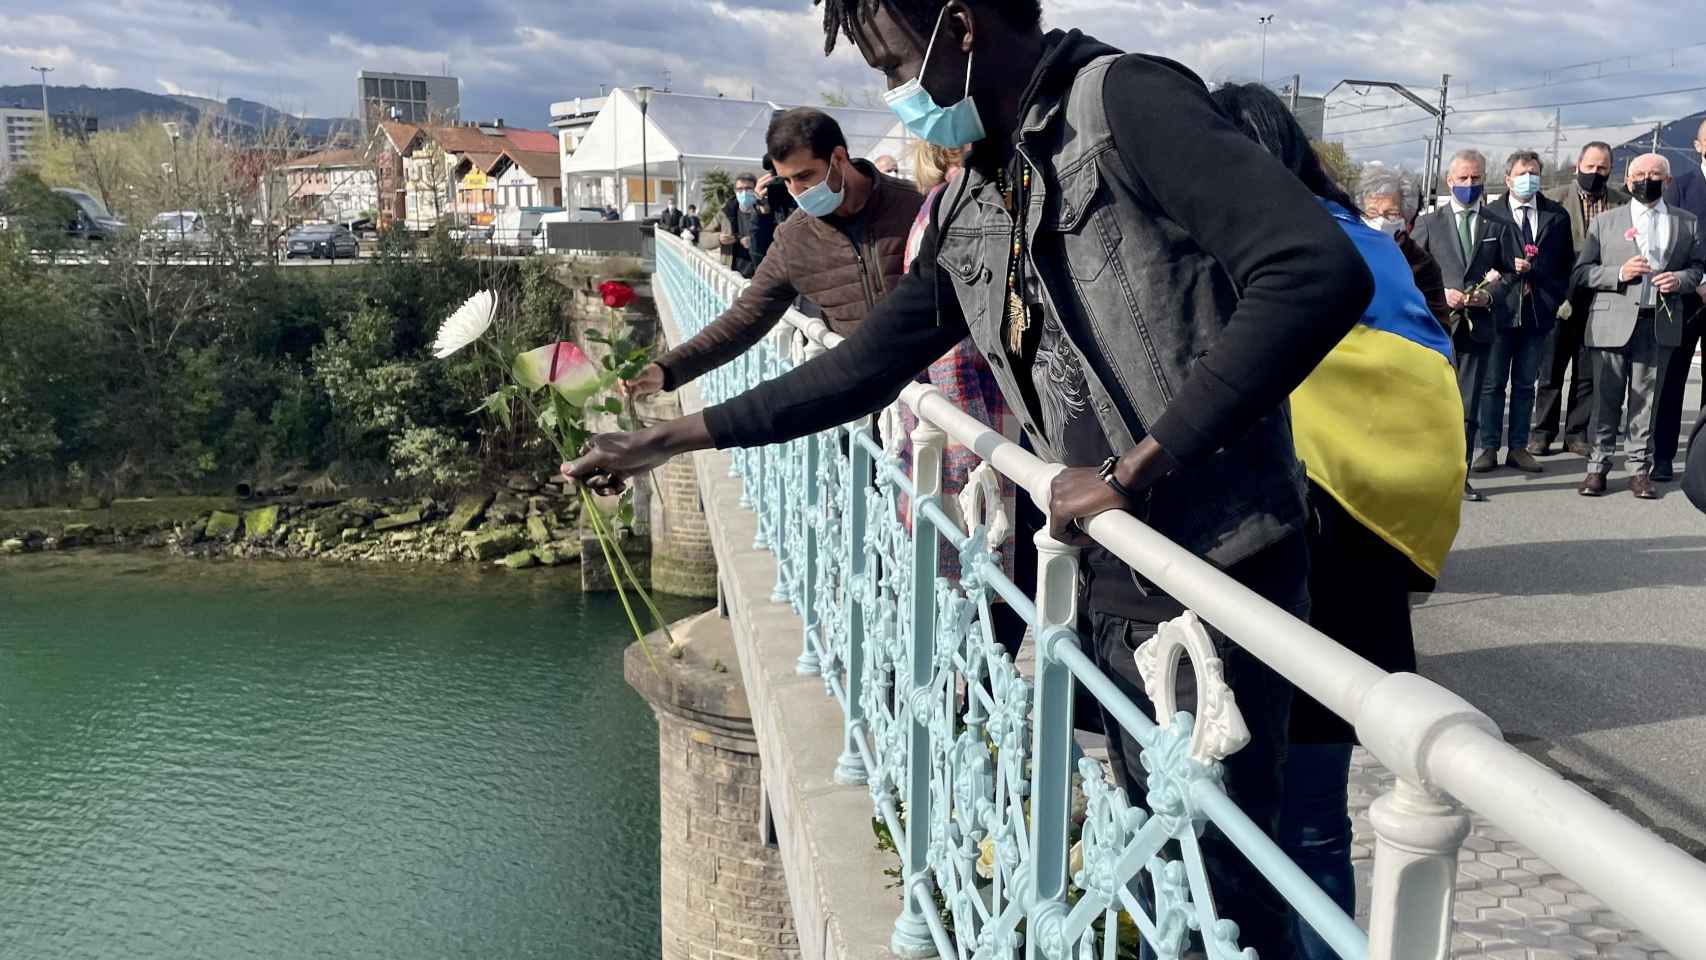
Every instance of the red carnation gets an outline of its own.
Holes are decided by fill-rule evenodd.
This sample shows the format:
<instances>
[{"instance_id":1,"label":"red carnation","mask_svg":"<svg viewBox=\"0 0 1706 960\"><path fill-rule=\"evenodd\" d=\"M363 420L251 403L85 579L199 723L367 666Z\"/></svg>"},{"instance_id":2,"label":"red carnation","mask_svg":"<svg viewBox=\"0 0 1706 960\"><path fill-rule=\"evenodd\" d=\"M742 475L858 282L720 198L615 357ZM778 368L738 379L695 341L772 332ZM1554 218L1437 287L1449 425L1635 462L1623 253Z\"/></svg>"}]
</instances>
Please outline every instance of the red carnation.
<instances>
[{"instance_id":1,"label":"red carnation","mask_svg":"<svg viewBox=\"0 0 1706 960\"><path fill-rule=\"evenodd\" d=\"M1524 247L1525 258L1531 259L1536 258L1540 250L1535 244L1526 244Z\"/></svg>"},{"instance_id":2,"label":"red carnation","mask_svg":"<svg viewBox=\"0 0 1706 960\"><path fill-rule=\"evenodd\" d=\"M625 283L614 280L607 280L600 285L599 291L606 306L618 309L625 307L634 299L635 293L632 287Z\"/></svg>"}]
</instances>

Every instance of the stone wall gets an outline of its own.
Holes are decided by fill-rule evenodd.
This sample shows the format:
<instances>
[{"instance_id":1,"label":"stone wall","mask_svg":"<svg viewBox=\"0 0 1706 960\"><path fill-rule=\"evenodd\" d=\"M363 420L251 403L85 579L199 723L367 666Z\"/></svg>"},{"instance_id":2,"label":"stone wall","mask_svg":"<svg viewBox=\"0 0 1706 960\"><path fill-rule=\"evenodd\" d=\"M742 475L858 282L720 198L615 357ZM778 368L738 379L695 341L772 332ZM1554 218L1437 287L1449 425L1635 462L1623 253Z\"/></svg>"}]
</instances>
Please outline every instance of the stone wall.
<instances>
[{"instance_id":1,"label":"stone wall","mask_svg":"<svg viewBox=\"0 0 1706 960\"><path fill-rule=\"evenodd\" d=\"M767 842L758 746L727 623L712 612L672 626L680 646L667 653L655 638L651 657L638 643L628 648L624 675L654 708L659 728L659 763L662 960L793 960L801 955L792 925L787 883L777 849Z\"/></svg>"}]
</instances>

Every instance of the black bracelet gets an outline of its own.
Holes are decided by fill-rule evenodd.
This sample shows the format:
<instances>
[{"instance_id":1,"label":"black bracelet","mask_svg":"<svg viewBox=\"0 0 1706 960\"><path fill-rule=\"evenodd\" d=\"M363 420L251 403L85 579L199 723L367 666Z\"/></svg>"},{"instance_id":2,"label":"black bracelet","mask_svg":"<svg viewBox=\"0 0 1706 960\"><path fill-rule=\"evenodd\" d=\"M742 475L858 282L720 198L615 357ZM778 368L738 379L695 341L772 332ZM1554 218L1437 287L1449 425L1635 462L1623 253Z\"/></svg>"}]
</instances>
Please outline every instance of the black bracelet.
<instances>
[{"instance_id":1,"label":"black bracelet","mask_svg":"<svg viewBox=\"0 0 1706 960\"><path fill-rule=\"evenodd\" d=\"M1115 475L1115 470L1120 458L1111 455L1101 465L1098 471L1100 477L1109 487L1126 500L1134 502L1139 499L1138 495L1125 486Z\"/></svg>"}]
</instances>

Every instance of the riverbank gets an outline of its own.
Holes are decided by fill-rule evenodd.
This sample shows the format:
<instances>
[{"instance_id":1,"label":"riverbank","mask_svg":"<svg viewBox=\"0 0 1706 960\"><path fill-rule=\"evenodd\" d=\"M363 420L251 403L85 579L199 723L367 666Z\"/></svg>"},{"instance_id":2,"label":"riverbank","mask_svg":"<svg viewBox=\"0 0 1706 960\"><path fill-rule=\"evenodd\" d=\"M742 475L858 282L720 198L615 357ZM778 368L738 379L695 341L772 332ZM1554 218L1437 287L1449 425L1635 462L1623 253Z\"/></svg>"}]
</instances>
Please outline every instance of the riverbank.
<instances>
[{"instance_id":1,"label":"riverbank","mask_svg":"<svg viewBox=\"0 0 1706 960\"><path fill-rule=\"evenodd\" d=\"M580 529L581 502L555 480L515 474L497 488L444 498L331 497L286 495L241 501L234 498L190 497L121 500L100 508L40 508L0 511L0 555L22 555L93 547L155 550L190 558L318 559L338 562L485 563L516 569L582 564L583 586L596 590L609 579L602 554L590 532ZM643 568L649 551L648 538L623 530L624 545L631 562Z\"/></svg>"}]
</instances>

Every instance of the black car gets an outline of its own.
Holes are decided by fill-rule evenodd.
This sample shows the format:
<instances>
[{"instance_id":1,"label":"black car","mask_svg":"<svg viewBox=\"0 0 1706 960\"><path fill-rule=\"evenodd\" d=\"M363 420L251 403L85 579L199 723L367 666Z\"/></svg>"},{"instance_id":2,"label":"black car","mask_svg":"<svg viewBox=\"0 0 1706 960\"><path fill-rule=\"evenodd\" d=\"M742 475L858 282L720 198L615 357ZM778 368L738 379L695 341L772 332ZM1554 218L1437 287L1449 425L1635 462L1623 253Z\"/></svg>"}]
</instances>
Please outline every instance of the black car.
<instances>
[{"instance_id":1,"label":"black car","mask_svg":"<svg viewBox=\"0 0 1706 960\"><path fill-rule=\"evenodd\" d=\"M359 257L359 242L349 228L341 224L303 225L291 231L285 242L285 255L287 259L306 257L317 259L346 259Z\"/></svg>"}]
</instances>

